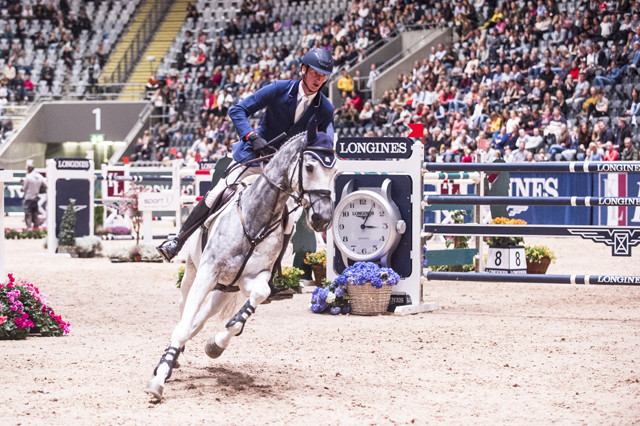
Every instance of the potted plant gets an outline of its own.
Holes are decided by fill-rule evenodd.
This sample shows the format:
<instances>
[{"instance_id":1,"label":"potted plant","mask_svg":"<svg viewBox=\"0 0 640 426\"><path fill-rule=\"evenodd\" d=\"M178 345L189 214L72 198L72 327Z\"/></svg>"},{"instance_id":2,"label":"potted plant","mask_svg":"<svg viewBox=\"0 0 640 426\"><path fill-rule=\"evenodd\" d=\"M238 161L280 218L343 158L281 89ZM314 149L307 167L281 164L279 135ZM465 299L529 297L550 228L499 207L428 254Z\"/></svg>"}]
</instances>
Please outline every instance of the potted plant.
<instances>
[{"instance_id":1,"label":"potted plant","mask_svg":"<svg viewBox=\"0 0 640 426\"><path fill-rule=\"evenodd\" d=\"M386 312L389 304L391 293L391 287L398 284L400 277L396 272L389 268L384 268L372 262L356 262L355 264L346 268L341 275L337 277L335 281L338 286L345 285L351 301L351 313L361 315L377 315Z\"/></svg>"},{"instance_id":2,"label":"potted plant","mask_svg":"<svg viewBox=\"0 0 640 426\"><path fill-rule=\"evenodd\" d=\"M142 260L142 256L141 249L139 245L137 245L130 249L129 254L130 259L135 262L141 262Z\"/></svg>"},{"instance_id":3,"label":"potted plant","mask_svg":"<svg viewBox=\"0 0 640 426\"><path fill-rule=\"evenodd\" d=\"M485 271L491 273L522 274L526 274L526 265L524 249L521 244L525 241L522 237L506 236L492 236L485 239L489 245L486 264ZM526 225L526 221L518 219L510 219L502 217L497 217L492 220L491 224L502 225Z\"/></svg>"},{"instance_id":4,"label":"potted plant","mask_svg":"<svg viewBox=\"0 0 640 426\"><path fill-rule=\"evenodd\" d=\"M314 280L316 286L322 286L323 281L326 277L326 248L321 250L307 253L303 262L311 267L313 272Z\"/></svg>"},{"instance_id":5,"label":"potted plant","mask_svg":"<svg viewBox=\"0 0 640 426\"><path fill-rule=\"evenodd\" d=\"M273 282L274 286L278 289L284 290L291 289L295 291L299 291L301 278L304 272L300 268L286 266L282 268L282 274L275 274Z\"/></svg>"},{"instance_id":6,"label":"potted plant","mask_svg":"<svg viewBox=\"0 0 640 426\"><path fill-rule=\"evenodd\" d=\"M551 262L556 260L554 252L549 247L540 245L526 245L524 248L525 252L527 269L527 274L545 274Z\"/></svg>"},{"instance_id":7,"label":"potted plant","mask_svg":"<svg viewBox=\"0 0 640 426\"><path fill-rule=\"evenodd\" d=\"M94 256L99 255L102 249L102 245L100 237L94 236L86 236L82 237L76 238L76 252L79 258L83 258L96 257Z\"/></svg>"},{"instance_id":8,"label":"potted plant","mask_svg":"<svg viewBox=\"0 0 640 426\"><path fill-rule=\"evenodd\" d=\"M8 274L9 281L4 284L0 282L0 340L17 340L24 339L30 334L39 333L43 336L59 336L69 333L69 323L62 320L61 315L56 315L46 298L36 286L24 280L16 281L12 274Z\"/></svg>"}]
</instances>

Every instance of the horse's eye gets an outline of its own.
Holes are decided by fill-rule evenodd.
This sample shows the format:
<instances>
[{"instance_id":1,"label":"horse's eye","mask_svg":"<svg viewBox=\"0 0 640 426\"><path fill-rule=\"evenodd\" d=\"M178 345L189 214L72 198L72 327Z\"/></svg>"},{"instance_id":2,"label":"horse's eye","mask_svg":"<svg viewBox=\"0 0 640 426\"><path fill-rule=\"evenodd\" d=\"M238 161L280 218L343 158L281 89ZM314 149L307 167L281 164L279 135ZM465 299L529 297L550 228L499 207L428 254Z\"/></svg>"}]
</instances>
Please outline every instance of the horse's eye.
<instances>
[{"instance_id":1,"label":"horse's eye","mask_svg":"<svg viewBox=\"0 0 640 426\"><path fill-rule=\"evenodd\" d=\"M307 163L305 166L306 171L310 173L313 172L314 166L314 165Z\"/></svg>"}]
</instances>

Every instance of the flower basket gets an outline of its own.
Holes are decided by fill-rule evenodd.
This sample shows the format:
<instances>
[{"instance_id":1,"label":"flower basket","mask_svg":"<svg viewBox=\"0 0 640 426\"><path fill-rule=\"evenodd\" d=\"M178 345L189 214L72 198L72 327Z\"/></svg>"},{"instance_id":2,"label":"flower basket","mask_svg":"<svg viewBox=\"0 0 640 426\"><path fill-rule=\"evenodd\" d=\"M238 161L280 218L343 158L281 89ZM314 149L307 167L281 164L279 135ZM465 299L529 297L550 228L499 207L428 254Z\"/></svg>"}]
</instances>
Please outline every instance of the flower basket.
<instances>
[{"instance_id":1,"label":"flower basket","mask_svg":"<svg viewBox=\"0 0 640 426\"><path fill-rule=\"evenodd\" d=\"M364 285L348 285L347 290L351 305L351 313L358 315L379 315L386 312L390 301L392 287L386 284L380 288L373 287L369 282Z\"/></svg>"},{"instance_id":2,"label":"flower basket","mask_svg":"<svg viewBox=\"0 0 640 426\"><path fill-rule=\"evenodd\" d=\"M326 277L326 267L320 263L316 263L311 265L312 270L314 279L315 286L319 287L323 285L323 281Z\"/></svg>"},{"instance_id":3,"label":"flower basket","mask_svg":"<svg viewBox=\"0 0 640 426\"><path fill-rule=\"evenodd\" d=\"M535 261L531 262L528 258L526 261L527 271L528 274L545 274L551 262L551 258L547 257L542 257L540 262Z\"/></svg>"}]
</instances>

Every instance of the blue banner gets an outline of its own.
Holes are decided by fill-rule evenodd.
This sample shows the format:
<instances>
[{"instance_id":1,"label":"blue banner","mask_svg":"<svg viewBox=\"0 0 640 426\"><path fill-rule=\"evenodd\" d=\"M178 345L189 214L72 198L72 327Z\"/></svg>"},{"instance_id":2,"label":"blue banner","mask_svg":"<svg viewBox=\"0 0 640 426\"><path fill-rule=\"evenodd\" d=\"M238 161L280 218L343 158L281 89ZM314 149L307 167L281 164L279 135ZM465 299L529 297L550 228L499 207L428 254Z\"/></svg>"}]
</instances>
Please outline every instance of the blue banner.
<instances>
[{"instance_id":1,"label":"blue banner","mask_svg":"<svg viewBox=\"0 0 640 426\"><path fill-rule=\"evenodd\" d=\"M552 173L510 173L510 196L515 198L522 197L542 197L577 196L581 197L593 195L593 175L587 174ZM553 206L508 206L507 210L510 218L524 219L528 224L551 225L591 225L591 207Z\"/></svg>"}]
</instances>

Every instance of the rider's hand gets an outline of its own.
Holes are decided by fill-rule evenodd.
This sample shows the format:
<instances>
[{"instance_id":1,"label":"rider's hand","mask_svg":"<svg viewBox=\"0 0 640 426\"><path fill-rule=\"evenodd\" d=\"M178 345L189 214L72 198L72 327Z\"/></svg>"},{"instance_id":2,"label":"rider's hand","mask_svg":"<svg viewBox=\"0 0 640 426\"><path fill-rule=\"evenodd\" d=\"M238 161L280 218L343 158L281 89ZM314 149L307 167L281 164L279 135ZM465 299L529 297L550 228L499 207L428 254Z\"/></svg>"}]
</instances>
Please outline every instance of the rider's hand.
<instances>
[{"instance_id":1,"label":"rider's hand","mask_svg":"<svg viewBox=\"0 0 640 426\"><path fill-rule=\"evenodd\" d=\"M258 156L263 156L275 152L275 148L269 146L267 141L258 135L258 134L254 132L249 135L248 139L251 144L253 152Z\"/></svg>"}]
</instances>

